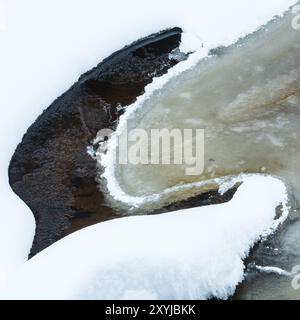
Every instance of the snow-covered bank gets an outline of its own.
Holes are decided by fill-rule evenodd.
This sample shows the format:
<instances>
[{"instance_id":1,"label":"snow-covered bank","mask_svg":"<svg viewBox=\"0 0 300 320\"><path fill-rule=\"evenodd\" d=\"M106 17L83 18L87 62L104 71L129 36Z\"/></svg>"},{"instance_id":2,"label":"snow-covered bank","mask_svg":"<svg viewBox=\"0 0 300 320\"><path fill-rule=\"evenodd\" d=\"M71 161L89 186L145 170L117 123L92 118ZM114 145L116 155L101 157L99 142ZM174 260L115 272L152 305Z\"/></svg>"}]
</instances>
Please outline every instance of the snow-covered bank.
<instances>
[{"instance_id":1,"label":"snow-covered bank","mask_svg":"<svg viewBox=\"0 0 300 320\"><path fill-rule=\"evenodd\" d=\"M153 216L139 216L119 219L92 226L73 234L51 246L23 265L13 278L4 298L39 299L121 299L125 298L132 299L204 299L213 296L225 299L233 293L237 284L243 279L244 269L243 259L257 240L271 233L287 216L287 191L283 182L272 177L255 175L247 177L230 202L223 204L184 210ZM276 206L283 205L283 214L276 221Z\"/></svg>"},{"instance_id":2,"label":"snow-covered bank","mask_svg":"<svg viewBox=\"0 0 300 320\"><path fill-rule=\"evenodd\" d=\"M42 2L37 0L2 0L6 22L5 29L0 31L1 50L0 55L0 85L1 89L0 100L1 111L0 140L1 147L0 158L0 199L1 203L0 244L0 266L10 267L25 262L31 243L34 230L34 221L29 209L12 193L7 180L7 167L13 151L27 128L50 102L64 92L81 74L95 65L102 59L123 46L139 38L168 27L180 26L200 42L191 42L191 37L183 42L185 50L196 49L203 41L205 50L210 47L233 42L236 38L252 31L270 19L276 14L280 14L296 1L290 0L273 0L265 1L255 0L251 2L232 0L225 1L217 0L212 2L195 0L181 1L142 1L133 0L123 1L102 1L46 0Z\"/></svg>"}]
</instances>

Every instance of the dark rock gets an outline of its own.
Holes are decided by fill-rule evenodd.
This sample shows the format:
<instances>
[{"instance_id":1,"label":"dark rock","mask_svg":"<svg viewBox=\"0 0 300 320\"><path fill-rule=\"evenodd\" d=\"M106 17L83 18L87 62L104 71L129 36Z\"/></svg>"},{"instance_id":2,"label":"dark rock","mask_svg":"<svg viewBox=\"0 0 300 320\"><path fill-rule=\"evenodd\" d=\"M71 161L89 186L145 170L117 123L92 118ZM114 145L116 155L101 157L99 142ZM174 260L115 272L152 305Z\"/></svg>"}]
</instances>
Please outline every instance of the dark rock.
<instances>
[{"instance_id":1,"label":"dark rock","mask_svg":"<svg viewBox=\"0 0 300 320\"><path fill-rule=\"evenodd\" d=\"M79 81L72 86L67 92L53 102L51 106L43 112L28 130L16 150L9 167L9 177L12 188L31 209L36 219L36 232L30 256L31 257L63 237L84 227L107 220L127 215L127 212L117 212L106 203L104 196L98 187L96 180L97 171L95 162L87 153L87 147L100 129L107 128L115 128L118 118L123 111L121 107L133 103L138 95L142 94L146 85L152 81L153 77L161 75L178 62L170 57L170 53L179 46L182 31L178 28L174 28L139 41L123 49L106 59L95 68L80 77ZM148 213L152 214L204 205L219 203L230 200L234 191L230 191L223 198L216 192L212 191L168 206Z\"/></svg>"},{"instance_id":2,"label":"dark rock","mask_svg":"<svg viewBox=\"0 0 300 320\"><path fill-rule=\"evenodd\" d=\"M163 213L196 207L212 205L224 203L230 201L233 197L238 187L234 187L222 195L217 191L219 190L214 190L203 193L200 194L181 201L175 202L162 208L149 212L146 213L148 214L156 214Z\"/></svg>"},{"instance_id":3,"label":"dark rock","mask_svg":"<svg viewBox=\"0 0 300 320\"><path fill-rule=\"evenodd\" d=\"M98 188L95 180L96 174L96 164L86 152L87 147L98 131L103 128L114 128L121 111L119 106L125 106L134 102L137 96L142 94L145 86L152 81L152 77L161 75L178 62L170 57L170 53L179 45L181 38L181 29L175 28L138 41L107 58L95 68L80 77L79 81L72 86L69 90L53 102L51 106L43 112L28 130L16 150L9 167L9 175L11 187L31 209L35 217L37 225L35 238L30 256L34 255L68 234L87 226L116 217L116 212L105 204L104 197Z\"/></svg>"}]
</instances>

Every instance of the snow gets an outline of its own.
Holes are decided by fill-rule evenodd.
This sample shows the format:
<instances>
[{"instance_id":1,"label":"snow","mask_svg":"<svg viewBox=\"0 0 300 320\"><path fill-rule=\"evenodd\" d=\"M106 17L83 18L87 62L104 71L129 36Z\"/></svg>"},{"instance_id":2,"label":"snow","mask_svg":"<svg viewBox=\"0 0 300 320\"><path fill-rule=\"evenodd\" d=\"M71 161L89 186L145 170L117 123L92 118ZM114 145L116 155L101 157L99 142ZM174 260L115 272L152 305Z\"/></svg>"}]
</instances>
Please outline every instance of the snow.
<instances>
[{"instance_id":1,"label":"snow","mask_svg":"<svg viewBox=\"0 0 300 320\"><path fill-rule=\"evenodd\" d=\"M228 203L182 210L158 215L128 217L105 222L86 228L63 239L42 252L26 263L15 273L3 298L26 299L176 299L205 299L213 296L225 299L233 293L237 284L244 279L244 267L243 260L247 255L249 250L262 235L267 236L287 217L287 191L283 182L271 176L249 175L238 189L232 200ZM276 220L276 207L283 204L283 215Z\"/></svg>"},{"instance_id":2,"label":"snow","mask_svg":"<svg viewBox=\"0 0 300 320\"><path fill-rule=\"evenodd\" d=\"M276 274L280 276L290 277L292 274L292 273L277 267L271 266L263 266L255 265L255 269L259 271L260 272L270 274Z\"/></svg>"},{"instance_id":3,"label":"snow","mask_svg":"<svg viewBox=\"0 0 300 320\"><path fill-rule=\"evenodd\" d=\"M71 0L42 0L0 0L0 39L1 43L0 58L0 109L1 114L0 133L0 200L1 204L0 243L0 269L10 274L26 260L32 241L35 225L33 217L26 205L13 194L8 183L7 170L9 161L16 147L28 127L49 104L72 85L81 74L94 66L108 55L139 38L169 27L178 26L183 28L187 37L183 39L182 49L188 51L200 48L198 53L191 58L190 63L205 56L209 48L219 45L225 45L235 41L239 37L251 32L274 16L280 14L297 1L293 0L270 0L266 1L256 0L250 2L235 0L218 0L212 1L186 0L144 1L132 0L122 1L112 0L108 1L96 0L79 1ZM72 242L72 237L65 241ZM67 270L63 266L59 265L63 270ZM47 253L53 252L51 248Z\"/></svg>"},{"instance_id":4,"label":"snow","mask_svg":"<svg viewBox=\"0 0 300 320\"><path fill-rule=\"evenodd\" d=\"M6 28L6 24L5 13L4 8L0 6L0 31L4 31Z\"/></svg>"}]
</instances>

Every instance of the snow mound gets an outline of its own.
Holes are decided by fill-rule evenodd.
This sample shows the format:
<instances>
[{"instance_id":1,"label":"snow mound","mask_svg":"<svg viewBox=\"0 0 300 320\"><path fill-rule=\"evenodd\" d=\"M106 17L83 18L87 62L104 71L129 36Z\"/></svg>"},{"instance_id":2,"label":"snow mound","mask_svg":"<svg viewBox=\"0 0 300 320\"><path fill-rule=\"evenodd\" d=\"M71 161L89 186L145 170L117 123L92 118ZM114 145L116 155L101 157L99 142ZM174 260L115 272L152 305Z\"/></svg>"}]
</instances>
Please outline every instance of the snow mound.
<instances>
[{"instance_id":1,"label":"snow mound","mask_svg":"<svg viewBox=\"0 0 300 320\"><path fill-rule=\"evenodd\" d=\"M243 261L256 241L272 233L288 214L287 201L287 191L283 182L276 178L260 175L249 175L238 189L232 200L223 204L188 209L157 215L128 217L102 223L79 231L63 239L42 252L19 268L10 281L3 298L26 299L206 299L212 297L225 299L232 295L238 283L242 281L244 276L244 266ZM276 214L276 209L280 204L282 208L281 215Z\"/></svg>"}]
</instances>

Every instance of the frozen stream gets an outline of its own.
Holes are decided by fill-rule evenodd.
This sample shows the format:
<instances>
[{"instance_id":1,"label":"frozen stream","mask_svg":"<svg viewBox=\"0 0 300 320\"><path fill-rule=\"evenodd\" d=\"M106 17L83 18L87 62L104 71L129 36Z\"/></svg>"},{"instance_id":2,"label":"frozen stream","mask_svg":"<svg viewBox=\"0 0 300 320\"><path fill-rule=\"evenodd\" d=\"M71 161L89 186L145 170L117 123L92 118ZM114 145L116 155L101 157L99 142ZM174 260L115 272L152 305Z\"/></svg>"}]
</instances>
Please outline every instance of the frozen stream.
<instances>
[{"instance_id":1,"label":"frozen stream","mask_svg":"<svg viewBox=\"0 0 300 320\"><path fill-rule=\"evenodd\" d=\"M300 199L300 75L300 31L293 30L291 23L293 17L289 11L284 17L275 19L263 28L227 48L218 48L207 58L198 63L195 67L172 79L160 89L153 92L150 98L144 102L142 106L129 116L127 124L128 130L138 128L145 129L148 133L152 129L205 129L205 161L204 172L197 176L185 175L185 165L151 165L115 164L115 176L120 187L126 194L139 198L162 192L168 188L240 173L265 173L281 177L289 186L292 197L299 203ZM256 257L262 261L290 271L293 266L300 263L300 223L297 218L300 212L295 203L291 210L291 219L279 233L272 238L271 248L268 252L268 257L264 258L267 249L261 248ZM242 298L300 298L300 293L292 288L290 278L270 275L264 275L246 284L239 293ZM214 187L213 184L202 187L192 187L184 191L171 193L160 203L148 203L147 207L157 208L164 203L180 200Z\"/></svg>"}]
</instances>

